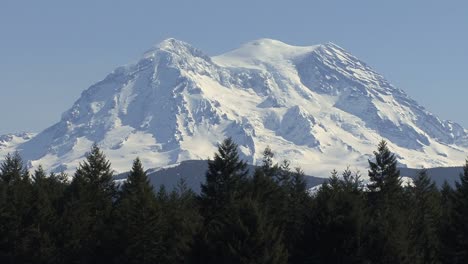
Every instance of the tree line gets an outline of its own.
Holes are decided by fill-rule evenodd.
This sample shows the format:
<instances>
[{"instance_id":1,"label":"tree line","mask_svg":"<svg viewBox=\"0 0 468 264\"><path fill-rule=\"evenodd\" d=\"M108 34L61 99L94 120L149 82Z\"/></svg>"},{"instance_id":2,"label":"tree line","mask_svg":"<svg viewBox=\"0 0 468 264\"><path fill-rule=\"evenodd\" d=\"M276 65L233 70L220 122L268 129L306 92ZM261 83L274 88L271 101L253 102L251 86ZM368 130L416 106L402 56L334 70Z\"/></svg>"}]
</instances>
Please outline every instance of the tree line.
<instances>
[{"instance_id":1,"label":"tree line","mask_svg":"<svg viewBox=\"0 0 468 264\"><path fill-rule=\"evenodd\" d=\"M412 184L403 187L395 156L384 141L380 142L369 165L369 184L364 184L359 174L346 169L340 173L333 171L331 176L315 194L309 192L301 169L292 169L289 162L273 163L274 153L269 147L264 151L262 164L250 176L246 163L239 158L237 146L229 137L221 143L209 164L200 194L195 194L182 179L174 190L166 190L164 186L152 186L140 160L135 160L126 181L119 186L115 183L110 162L95 144L70 179L66 174L47 174L41 166L30 174L17 153L6 156L0 167L0 263L258 263L468 263L468 161L454 189L446 183L440 190L431 180L425 170L421 170Z\"/></svg>"}]
</instances>

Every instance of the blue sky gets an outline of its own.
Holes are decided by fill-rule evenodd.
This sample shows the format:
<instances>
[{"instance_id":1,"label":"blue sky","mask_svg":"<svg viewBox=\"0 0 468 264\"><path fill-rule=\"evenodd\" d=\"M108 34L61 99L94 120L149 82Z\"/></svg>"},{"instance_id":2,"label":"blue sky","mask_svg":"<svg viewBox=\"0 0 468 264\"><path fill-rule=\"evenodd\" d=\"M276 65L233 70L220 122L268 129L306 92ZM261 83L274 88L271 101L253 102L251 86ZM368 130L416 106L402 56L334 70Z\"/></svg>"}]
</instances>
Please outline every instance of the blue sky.
<instances>
[{"instance_id":1,"label":"blue sky","mask_svg":"<svg viewBox=\"0 0 468 264\"><path fill-rule=\"evenodd\" d=\"M148 48L166 38L173 37L186 41L210 55L216 55L235 48L245 42L260 38L274 38L293 45L311 45L330 41L339 45L369 64L396 86L404 90L426 108L442 118L456 121L467 127L466 102L468 94L468 1L395 0L391 1L332 1L263 1L259 0L213 1L196 0L178 1L126 1L114 0L48 1L0 0L0 133L24 131L39 131L59 120L61 113L70 107L84 89L103 78L117 66L133 62Z\"/></svg>"}]
</instances>

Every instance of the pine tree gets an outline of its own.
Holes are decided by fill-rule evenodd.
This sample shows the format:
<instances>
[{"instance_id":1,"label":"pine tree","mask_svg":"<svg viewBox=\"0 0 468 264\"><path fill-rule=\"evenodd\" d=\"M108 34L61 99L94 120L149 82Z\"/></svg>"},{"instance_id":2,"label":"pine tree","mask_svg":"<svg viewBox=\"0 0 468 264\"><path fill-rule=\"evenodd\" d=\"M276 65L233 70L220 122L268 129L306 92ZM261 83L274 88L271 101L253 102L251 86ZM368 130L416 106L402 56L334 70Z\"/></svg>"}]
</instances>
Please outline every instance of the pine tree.
<instances>
[{"instance_id":1,"label":"pine tree","mask_svg":"<svg viewBox=\"0 0 468 264\"><path fill-rule=\"evenodd\" d=\"M251 192L255 201L259 203L268 215L271 222L283 234L284 243L288 250L289 257L287 262L292 263L300 262L300 256L306 253L308 246L303 243L304 237L304 226L310 210L311 200L308 194L304 173L298 167L294 172L290 168L290 162L284 159L280 165L273 163L274 152L268 147L263 152L262 166L256 169L253 179L250 184L253 187Z\"/></svg>"},{"instance_id":2,"label":"pine tree","mask_svg":"<svg viewBox=\"0 0 468 264\"><path fill-rule=\"evenodd\" d=\"M156 195L157 201L157 203L162 205L163 204L167 204L169 200L169 194L167 190L166 189L165 185L161 185L160 184L159 189Z\"/></svg>"},{"instance_id":3,"label":"pine tree","mask_svg":"<svg viewBox=\"0 0 468 264\"><path fill-rule=\"evenodd\" d=\"M270 147L266 147L263 153L262 165L261 168L257 171L261 172L260 171L266 176L272 178L278 174L279 167L278 164L274 164L273 162L274 154Z\"/></svg>"},{"instance_id":4,"label":"pine tree","mask_svg":"<svg viewBox=\"0 0 468 264\"><path fill-rule=\"evenodd\" d=\"M407 259L407 250L408 246L407 235L407 224L405 223L406 215L403 189L401 186L400 172L397 168L397 163L395 155L391 153L385 141L381 141L378 146L378 150L374 152L375 162L369 160L369 176L371 183L367 185L370 191L368 194L368 216L365 218L369 219L366 237L366 254L370 262L377 263L399 263Z\"/></svg>"},{"instance_id":5,"label":"pine tree","mask_svg":"<svg viewBox=\"0 0 468 264\"><path fill-rule=\"evenodd\" d=\"M305 181L305 176L303 172L299 167L294 172L290 172L290 174L287 178L288 180L283 181L282 189L284 190L286 201L286 206L284 212L284 240L288 250L289 256L289 263L300 263L302 255L307 254L308 248L307 244L304 241L304 229L311 210L311 200L307 189L307 185Z\"/></svg>"},{"instance_id":6,"label":"pine tree","mask_svg":"<svg viewBox=\"0 0 468 264\"><path fill-rule=\"evenodd\" d=\"M34 222L31 213L31 206L32 196L30 176L18 152L12 155L8 154L3 162L0 166L0 242L0 263L18 263L31 261L30 253L34 249L31 241L30 230Z\"/></svg>"},{"instance_id":7,"label":"pine tree","mask_svg":"<svg viewBox=\"0 0 468 264\"><path fill-rule=\"evenodd\" d=\"M160 215L156 202L156 197L147 175L143 168L141 161L137 158L134 162L128 178L121 188L120 193L115 212L115 228L118 235L116 239L119 243L118 247L120 254L117 255L116 262L121 263L161 263L162 255L165 250L163 246Z\"/></svg>"},{"instance_id":8,"label":"pine tree","mask_svg":"<svg viewBox=\"0 0 468 264\"><path fill-rule=\"evenodd\" d=\"M284 186L288 186L291 180L292 173L289 160L284 159L278 166L278 170L276 174L275 175L275 179L279 185Z\"/></svg>"},{"instance_id":9,"label":"pine tree","mask_svg":"<svg viewBox=\"0 0 468 264\"><path fill-rule=\"evenodd\" d=\"M189 263L189 257L192 253L192 249L194 245L194 237L200 230L203 218L199 215L199 207L197 202L195 193L190 189L188 187L183 177L178 183L175 189L167 197L166 201L163 205L164 214L163 219L163 226L166 227L163 235L165 248L161 261L158 263Z\"/></svg>"},{"instance_id":10,"label":"pine tree","mask_svg":"<svg viewBox=\"0 0 468 264\"><path fill-rule=\"evenodd\" d=\"M453 263L467 263L468 261L468 194L468 160L464 164L463 172L460 176L460 181L455 183L456 187L453 195L454 195L452 215L452 224L455 231L453 234L454 248Z\"/></svg>"},{"instance_id":11,"label":"pine tree","mask_svg":"<svg viewBox=\"0 0 468 264\"><path fill-rule=\"evenodd\" d=\"M133 162L132 168L125 182L122 186L119 195L119 199L124 199L132 195L139 194L137 193L142 192L145 194L154 194L153 186L152 186L148 177L139 158L136 158Z\"/></svg>"},{"instance_id":12,"label":"pine tree","mask_svg":"<svg viewBox=\"0 0 468 264\"><path fill-rule=\"evenodd\" d=\"M457 232L453 224L453 218L454 202L455 198L454 195L455 193L453 189L448 183L447 181L444 181L440 193L441 199L440 203L441 205L441 214L439 231L440 245L441 246L440 250L439 259L441 263L455 263L455 259L456 255L455 253L456 243L455 237Z\"/></svg>"},{"instance_id":13,"label":"pine tree","mask_svg":"<svg viewBox=\"0 0 468 264\"><path fill-rule=\"evenodd\" d=\"M35 263L50 263L56 261L55 256L58 254L56 236L58 232L57 227L59 224L59 218L56 205L62 194L64 189L63 183L59 181L54 174L47 176L42 166L39 166L32 176L33 183L32 187L32 191L34 199L31 202L31 215L34 220L34 224L30 230L29 236L34 247L30 254Z\"/></svg>"},{"instance_id":14,"label":"pine tree","mask_svg":"<svg viewBox=\"0 0 468 264\"><path fill-rule=\"evenodd\" d=\"M63 209L61 244L63 244L61 255L63 261L70 263L87 263L101 261L108 258L112 253L109 230L112 209L116 191L111 164L95 143L86 157L86 160L80 164L76 172L72 181L65 194L65 206Z\"/></svg>"},{"instance_id":15,"label":"pine tree","mask_svg":"<svg viewBox=\"0 0 468 264\"><path fill-rule=\"evenodd\" d=\"M249 181L249 188L248 192L253 194L256 200L261 203L264 207L269 209L274 214L283 209L286 205L286 199L285 194L279 185L275 182L273 178L265 174L262 168L256 168L253 176L251 181Z\"/></svg>"},{"instance_id":16,"label":"pine tree","mask_svg":"<svg viewBox=\"0 0 468 264\"><path fill-rule=\"evenodd\" d=\"M0 166L0 180L3 185L9 185L13 183L18 182L22 180L29 180L29 174L26 168L23 163L23 161L19 153L15 152L14 154L7 154L3 162Z\"/></svg>"},{"instance_id":17,"label":"pine tree","mask_svg":"<svg viewBox=\"0 0 468 264\"><path fill-rule=\"evenodd\" d=\"M426 170L424 169L419 172L417 177L414 181L414 187L410 188L411 195L410 199L411 209L408 215L410 225L409 228L409 242L411 253L410 258L412 263L439 263L440 244L439 237L439 230L441 213L440 202L440 194L434 182L430 180Z\"/></svg>"},{"instance_id":18,"label":"pine tree","mask_svg":"<svg viewBox=\"0 0 468 264\"><path fill-rule=\"evenodd\" d=\"M339 178L337 171L333 171L331 176L328 181L323 184L317 193L314 200L311 219L306 227L307 243L311 252L304 256L309 262L316 263L363 263L363 253L362 246L365 223L365 201L359 174L346 169Z\"/></svg>"},{"instance_id":19,"label":"pine tree","mask_svg":"<svg viewBox=\"0 0 468 264\"><path fill-rule=\"evenodd\" d=\"M271 215L271 220L275 222L278 225L284 225L284 212L287 206L287 199L285 190L279 184L277 180L280 169L278 164L274 164L273 161L274 154L268 146L263 153L262 166L256 168L252 179L249 183L250 188L249 192L253 195L255 200L260 203L263 208Z\"/></svg>"},{"instance_id":20,"label":"pine tree","mask_svg":"<svg viewBox=\"0 0 468 264\"><path fill-rule=\"evenodd\" d=\"M203 227L196 239L196 246L193 252L194 262L215 263L219 263L215 257L221 249L225 242L218 241L222 238L219 236L224 227L221 221L230 213L228 208L231 208L245 195L248 188L247 181L248 172L246 163L240 160L238 153L237 146L231 138L227 138L218 146L218 150L213 159L208 162L208 169L205 183L201 185L201 194L199 198L200 204L200 212L204 219ZM218 230L216 233L212 230Z\"/></svg>"},{"instance_id":21,"label":"pine tree","mask_svg":"<svg viewBox=\"0 0 468 264\"><path fill-rule=\"evenodd\" d=\"M206 221L209 221L214 218L218 214L222 212L224 207L234 199L241 197L248 174L247 164L243 161L240 160L237 149L238 147L231 138L226 138L218 148L218 152L215 154L214 159L208 162L208 170L205 183L201 185L201 194L200 198L202 214Z\"/></svg>"},{"instance_id":22,"label":"pine tree","mask_svg":"<svg viewBox=\"0 0 468 264\"><path fill-rule=\"evenodd\" d=\"M217 244L213 246L217 249L203 261L205 263L236 263L254 264L287 263L287 250L283 244L280 232L274 224L269 221L268 216L260 207L256 202L248 197L246 197L230 205L225 216L220 218L207 229L207 236L217 239L210 241Z\"/></svg>"},{"instance_id":23,"label":"pine tree","mask_svg":"<svg viewBox=\"0 0 468 264\"><path fill-rule=\"evenodd\" d=\"M400 172L397 168L397 163L395 155L391 153L385 141L381 141L378 146L378 150L374 152L375 162L369 160L369 164L370 168L369 173L369 177L371 182L368 186L372 192L379 192L387 194L395 193L401 190L401 181Z\"/></svg>"}]
</instances>

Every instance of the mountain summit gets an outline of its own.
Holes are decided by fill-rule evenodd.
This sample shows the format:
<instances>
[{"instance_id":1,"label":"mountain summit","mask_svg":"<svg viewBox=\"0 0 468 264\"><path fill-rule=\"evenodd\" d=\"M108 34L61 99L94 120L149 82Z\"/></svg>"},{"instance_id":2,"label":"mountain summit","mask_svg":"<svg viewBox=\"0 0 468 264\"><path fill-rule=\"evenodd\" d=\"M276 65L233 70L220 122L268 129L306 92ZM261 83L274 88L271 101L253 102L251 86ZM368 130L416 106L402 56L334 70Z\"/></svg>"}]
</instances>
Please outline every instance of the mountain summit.
<instances>
[{"instance_id":1,"label":"mountain summit","mask_svg":"<svg viewBox=\"0 0 468 264\"><path fill-rule=\"evenodd\" d=\"M71 108L63 114L60 121L16 147L32 166L42 165L57 170L73 170L94 141L104 150L118 172L130 169L132 159L139 157L147 168L166 166L193 159L207 159L215 152L217 143L229 135L238 143L243 156L249 163L256 163L266 146L270 146L280 158L287 158L296 166L300 166L309 174L326 176L333 167L339 169L349 165L365 168L367 160L379 140L386 139L398 156L400 164L412 167L426 167L460 165L464 159L468 147L467 131L456 123L441 120L426 110L401 90L392 86L387 80L363 62L333 43L303 47L292 46L276 40L262 39L250 42L233 51L212 57L184 42L174 39L167 39L146 52L137 63L117 68L105 78L84 91Z\"/></svg>"}]
</instances>

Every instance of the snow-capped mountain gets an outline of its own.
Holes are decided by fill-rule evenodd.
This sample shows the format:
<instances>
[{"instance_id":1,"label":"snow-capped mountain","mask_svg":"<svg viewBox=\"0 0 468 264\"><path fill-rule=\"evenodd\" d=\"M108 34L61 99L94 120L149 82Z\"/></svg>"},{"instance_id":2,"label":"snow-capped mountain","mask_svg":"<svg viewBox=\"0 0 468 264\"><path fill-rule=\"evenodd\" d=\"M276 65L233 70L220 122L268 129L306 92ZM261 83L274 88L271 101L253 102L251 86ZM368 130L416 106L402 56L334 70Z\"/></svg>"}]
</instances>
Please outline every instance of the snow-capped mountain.
<instances>
[{"instance_id":1,"label":"snow-capped mountain","mask_svg":"<svg viewBox=\"0 0 468 264\"><path fill-rule=\"evenodd\" d=\"M255 164L266 146L270 146L279 158L287 158L296 166L301 166L307 174L328 176L333 168L341 169L347 165L365 170L367 159L381 139L386 139L402 165L417 167L449 166L462 164L468 148L467 131L458 124L438 119L363 62L333 43L304 47L291 46L276 40L262 39L248 43L233 51L212 58L181 40L167 39L145 53L136 63L116 69L104 79L87 89L69 110L64 113L60 121L29 140L16 146L32 166L42 165L57 170L73 170L95 141L103 149L117 171L127 171L135 157L139 156L147 169L179 163L184 160L207 159L215 152L217 143L229 135L239 144L241 153L248 162Z\"/></svg>"},{"instance_id":2,"label":"snow-capped mountain","mask_svg":"<svg viewBox=\"0 0 468 264\"><path fill-rule=\"evenodd\" d=\"M35 134L33 133L21 132L23 133L16 133L10 134L0 135L0 154L2 158L7 154L10 153L14 152L16 150L17 146L29 140L35 136Z\"/></svg>"}]
</instances>

